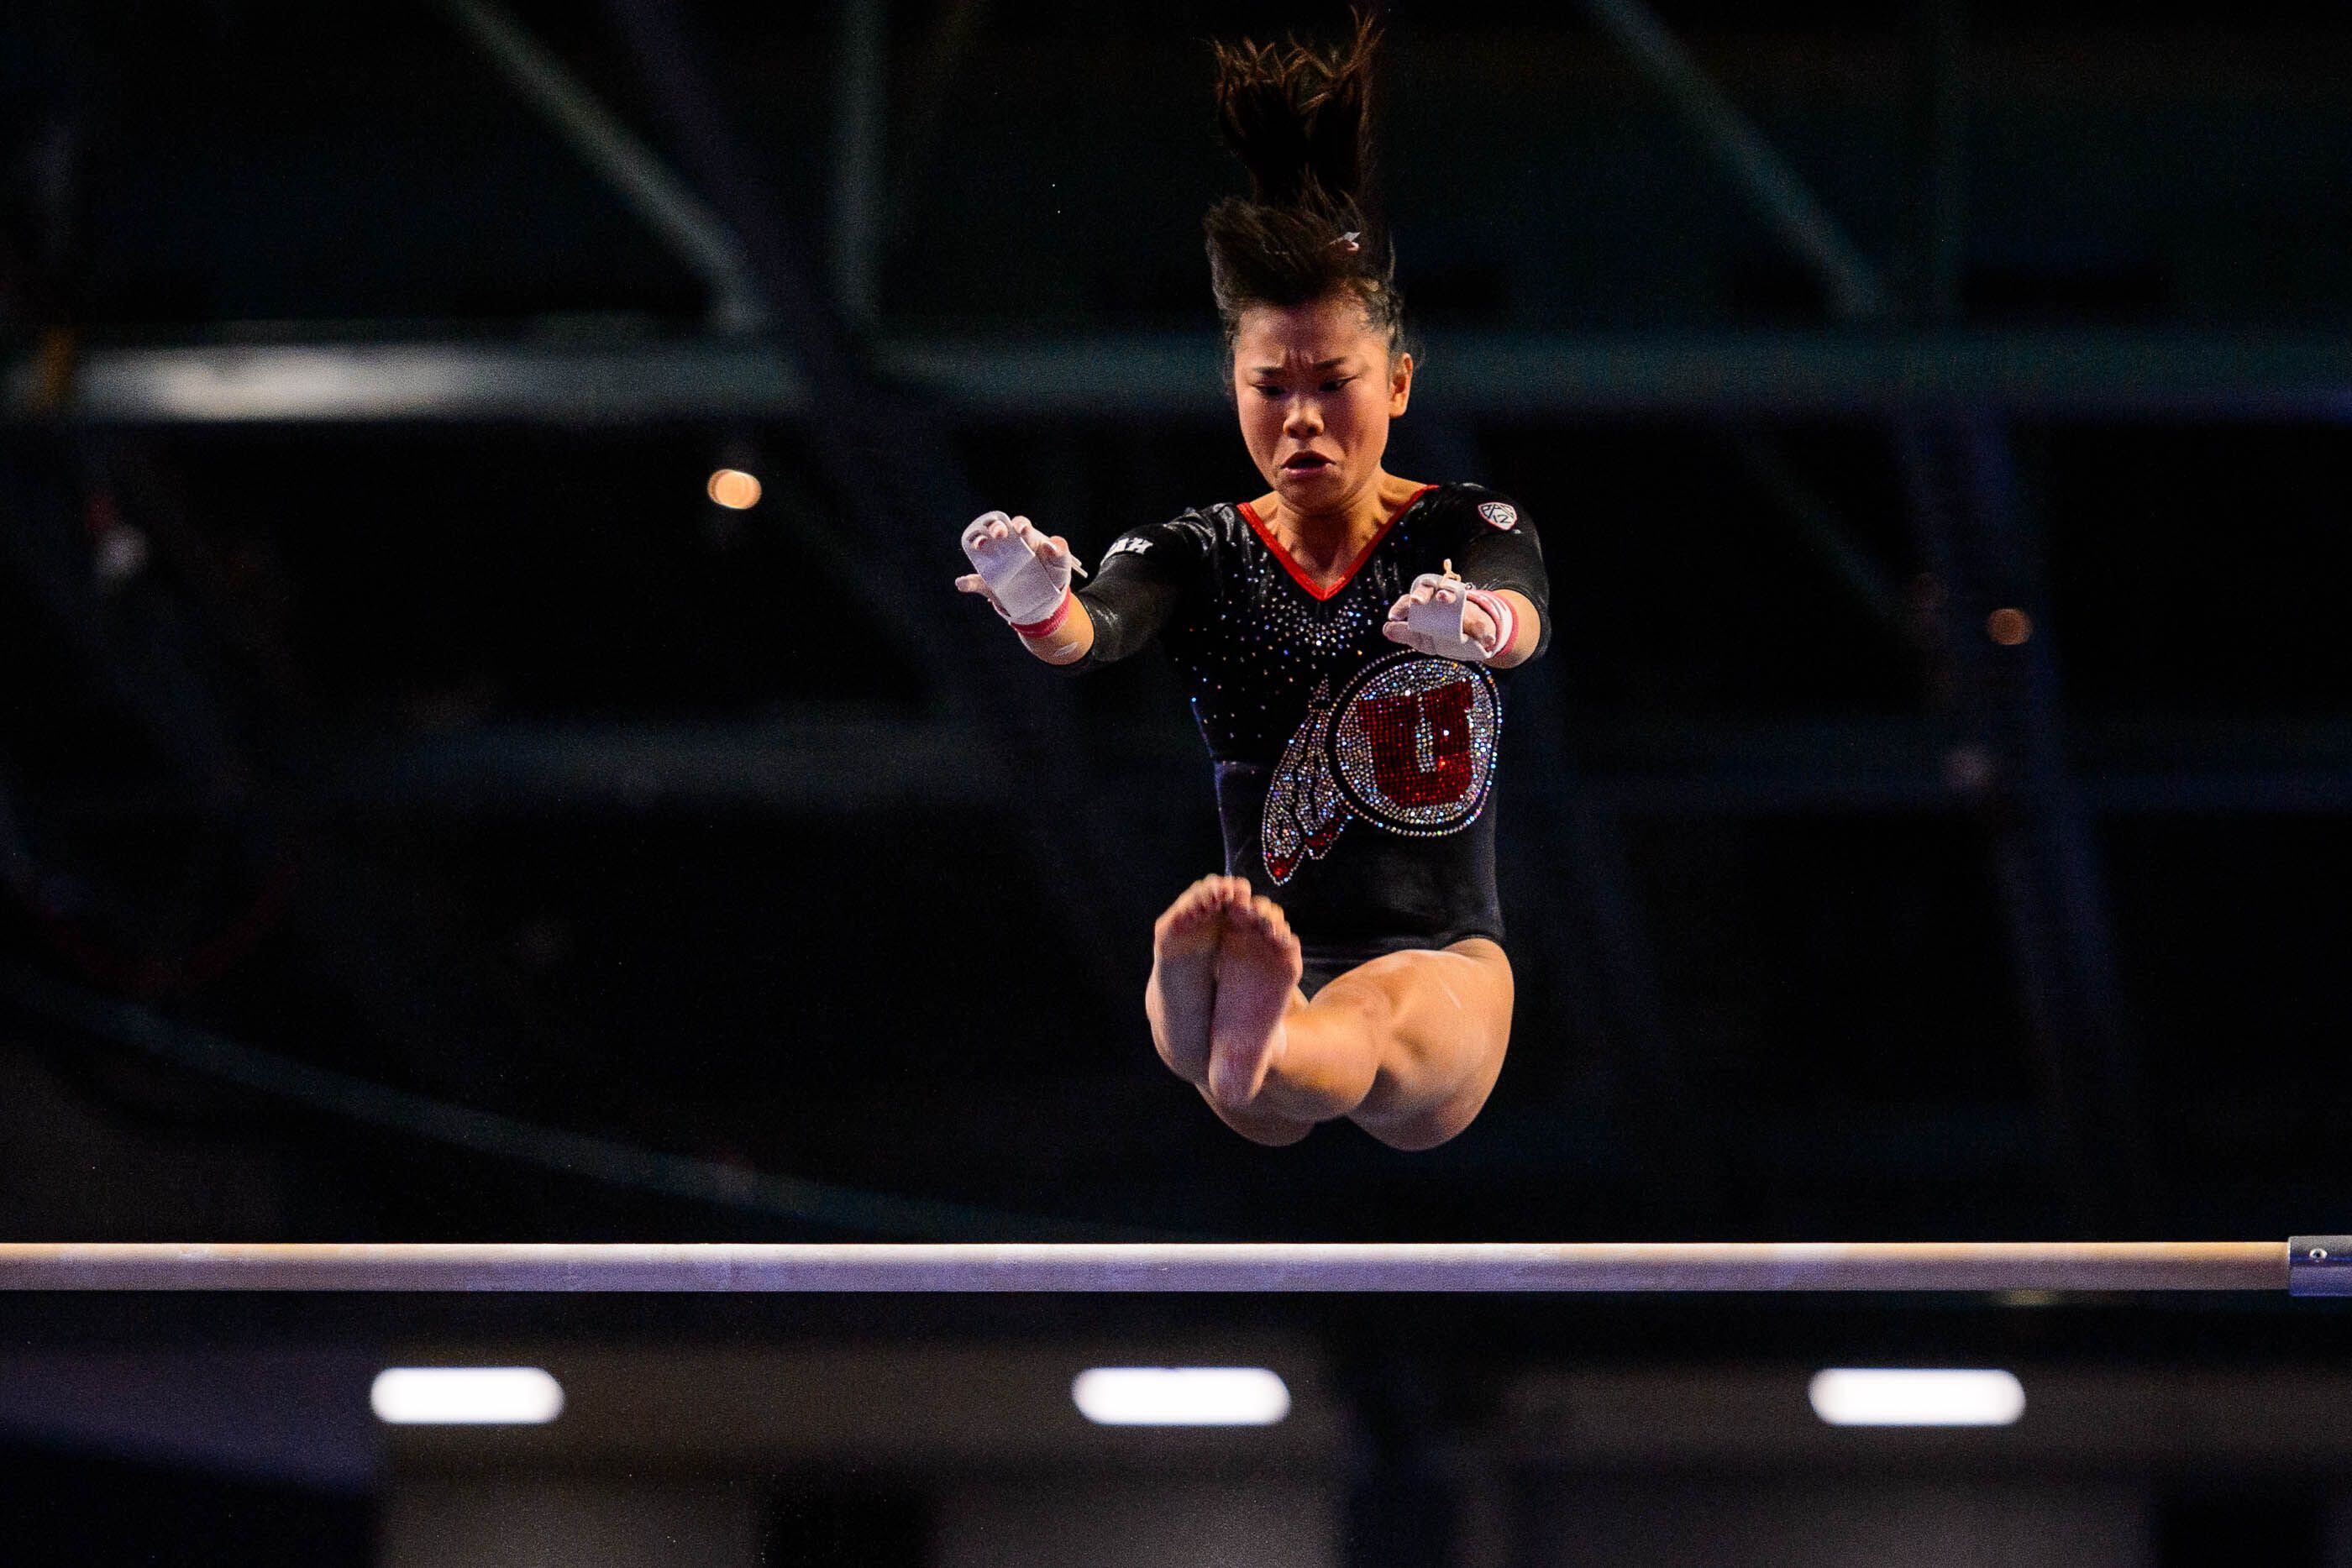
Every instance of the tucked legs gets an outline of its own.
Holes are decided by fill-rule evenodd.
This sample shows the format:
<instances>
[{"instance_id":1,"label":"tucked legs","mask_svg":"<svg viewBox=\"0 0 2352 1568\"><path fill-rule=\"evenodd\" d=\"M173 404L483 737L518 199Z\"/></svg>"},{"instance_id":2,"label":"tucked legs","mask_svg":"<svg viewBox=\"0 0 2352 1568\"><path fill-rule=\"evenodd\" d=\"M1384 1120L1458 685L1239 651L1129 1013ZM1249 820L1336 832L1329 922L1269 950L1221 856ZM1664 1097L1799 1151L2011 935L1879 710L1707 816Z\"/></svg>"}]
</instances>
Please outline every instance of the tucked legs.
<instances>
[{"instance_id":1,"label":"tucked legs","mask_svg":"<svg viewBox=\"0 0 2352 1568\"><path fill-rule=\"evenodd\" d=\"M1185 891L1155 926L1155 962L1146 1002L1156 1045L1171 1070L1196 1086L1218 1115L1242 1134L1266 1145L1297 1142L1318 1122L1347 1116L1391 1146L1419 1150L1444 1143L1470 1124L1494 1087L1507 1044L1513 994L1511 969L1499 946L1483 938L1385 955L1337 977L1310 1001L1299 990L1300 948L1278 906L1235 878L1212 877Z\"/></svg>"}]
</instances>

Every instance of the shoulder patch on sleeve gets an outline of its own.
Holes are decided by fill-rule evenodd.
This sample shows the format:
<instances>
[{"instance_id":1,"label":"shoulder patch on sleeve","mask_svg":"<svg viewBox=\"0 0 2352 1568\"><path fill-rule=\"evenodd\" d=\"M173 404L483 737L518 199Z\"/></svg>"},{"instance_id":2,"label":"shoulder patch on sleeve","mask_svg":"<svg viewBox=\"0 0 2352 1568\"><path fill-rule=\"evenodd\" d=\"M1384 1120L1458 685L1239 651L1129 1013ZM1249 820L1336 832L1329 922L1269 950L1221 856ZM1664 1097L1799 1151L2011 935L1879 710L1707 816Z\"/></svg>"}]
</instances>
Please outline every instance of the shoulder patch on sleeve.
<instances>
[{"instance_id":1,"label":"shoulder patch on sleeve","mask_svg":"<svg viewBox=\"0 0 2352 1568\"><path fill-rule=\"evenodd\" d=\"M1106 562L1112 558L1124 553L1141 553L1151 549L1151 541L1146 538L1131 535L1120 538L1107 549L1102 559Z\"/></svg>"},{"instance_id":2,"label":"shoulder patch on sleeve","mask_svg":"<svg viewBox=\"0 0 2352 1568\"><path fill-rule=\"evenodd\" d=\"M1507 530L1515 527L1518 517L1515 507L1507 502L1488 501L1478 505L1478 514L1486 522L1498 529Z\"/></svg>"}]
</instances>

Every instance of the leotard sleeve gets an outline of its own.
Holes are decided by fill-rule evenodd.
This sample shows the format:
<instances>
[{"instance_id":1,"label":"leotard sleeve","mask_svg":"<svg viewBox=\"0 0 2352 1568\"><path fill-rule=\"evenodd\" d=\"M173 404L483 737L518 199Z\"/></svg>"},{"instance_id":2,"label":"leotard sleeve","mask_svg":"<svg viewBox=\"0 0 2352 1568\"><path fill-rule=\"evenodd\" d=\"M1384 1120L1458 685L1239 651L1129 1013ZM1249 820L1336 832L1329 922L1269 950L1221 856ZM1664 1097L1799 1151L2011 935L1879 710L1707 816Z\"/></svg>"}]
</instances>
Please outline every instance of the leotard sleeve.
<instances>
[{"instance_id":1,"label":"leotard sleeve","mask_svg":"<svg viewBox=\"0 0 2352 1568\"><path fill-rule=\"evenodd\" d=\"M1552 618L1549 604L1549 580L1536 528L1521 507L1498 494L1480 489L1469 492L1453 527L1457 530L1451 555L1456 572L1470 585L1496 591L1509 590L1527 597L1538 619L1538 643L1530 659L1546 651L1552 636Z\"/></svg>"},{"instance_id":2,"label":"leotard sleeve","mask_svg":"<svg viewBox=\"0 0 2352 1568\"><path fill-rule=\"evenodd\" d=\"M1148 646L1202 588L1207 573L1210 533L1206 525L1189 513L1171 521L1134 528L1120 536L1105 553L1092 579L1077 594L1094 627L1094 641L1088 655L1062 668L1076 670L1124 659Z\"/></svg>"}]
</instances>

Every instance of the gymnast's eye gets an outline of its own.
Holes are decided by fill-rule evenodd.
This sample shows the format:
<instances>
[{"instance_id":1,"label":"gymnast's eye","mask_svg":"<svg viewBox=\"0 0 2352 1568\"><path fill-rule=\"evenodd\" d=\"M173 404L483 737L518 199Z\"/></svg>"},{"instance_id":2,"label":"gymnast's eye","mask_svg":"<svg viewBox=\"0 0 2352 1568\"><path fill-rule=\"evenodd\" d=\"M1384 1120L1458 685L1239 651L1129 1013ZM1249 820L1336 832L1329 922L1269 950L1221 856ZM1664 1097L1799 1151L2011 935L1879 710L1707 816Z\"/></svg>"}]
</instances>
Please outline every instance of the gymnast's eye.
<instances>
[{"instance_id":1,"label":"gymnast's eye","mask_svg":"<svg viewBox=\"0 0 2352 1568\"><path fill-rule=\"evenodd\" d=\"M1278 383L1260 382L1255 387L1262 395L1269 399L1278 398L1285 395L1284 390Z\"/></svg>"},{"instance_id":2,"label":"gymnast's eye","mask_svg":"<svg viewBox=\"0 0 2352 1568\"><path fill-rule=\"evenodd\" d=\"M1352 376L1332 380L1324 383L1322 389L1326 392L1337 392L1357 378Z\"/></svg>"}]
</instances>

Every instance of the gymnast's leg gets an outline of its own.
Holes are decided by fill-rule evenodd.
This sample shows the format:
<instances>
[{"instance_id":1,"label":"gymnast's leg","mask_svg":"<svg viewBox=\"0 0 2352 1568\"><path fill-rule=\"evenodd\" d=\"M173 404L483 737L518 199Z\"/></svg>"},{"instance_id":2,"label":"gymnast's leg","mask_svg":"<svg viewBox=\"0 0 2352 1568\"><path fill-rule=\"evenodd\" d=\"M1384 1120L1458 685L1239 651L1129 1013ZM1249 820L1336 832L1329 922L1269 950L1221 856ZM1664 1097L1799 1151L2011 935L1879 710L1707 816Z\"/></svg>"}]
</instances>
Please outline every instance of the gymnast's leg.
<instances>
[{"instance_id":1,"label":"gymnast's leg","mask_svg":"<svg viewBox=\"0 0 2352 1568\"><path fill-rule=\"evenodd\" d=\"M1210 1031L1214 993L1214 977L1226 910L1248 898L1248 886L1244 879L1214 875L1202 878L1185 890L1154 923L1152 969L1146 989L1145 1007L1156 1050L1171 1071L1190 1082L1205 1082L1210 1062Z\"/></svg>"},{"instance_id":2,"label":"gymnast's leg","mask_svg":"<svg viewBox=\"0 0 2352 1568\"><path fill-rule=\"evenodd\" d=\"M1499 946L1483 938L1384 956L1334 978L1310 1003L1297 988L1303 961L1280 909L1234 878L1210 878L1186 891L1155 929L1155 969L1146 1005L1163 1061L1198 1088L1218 1115L1244 1135L1266 1145L1296 1142L1318 1122L1346 1115L1393 1147L1420 1150L1445 1142L1474 1120L1495 1083L1507 1043L1513 997L1510 966ZM1206 988L1200 982L1209 930L1217 936Z\"/></svg>"},{"instance_id":3,"label":"gymnast's leg","mask_svg":"<svg viewBox=\"0 0 2352 1568\"><path fill-rule=\"evenodd\" d=\"M1222 1107L1207 1088L1213 1061L1212 1036L1218 967L1231 910L1249 907L1251 894L1246 879L1213 874L1192 884L1154 923L1153 968L1146 988L1145 1007L1155 1048L1171 1072L1195 1085L1226 1123L1255 1142L1276 1146L1296 1142L1312 1130L1313 1121L1271 1114L1263 1110Z\"/></svg>"}]
</instances>

